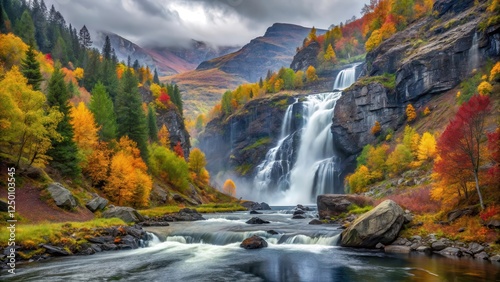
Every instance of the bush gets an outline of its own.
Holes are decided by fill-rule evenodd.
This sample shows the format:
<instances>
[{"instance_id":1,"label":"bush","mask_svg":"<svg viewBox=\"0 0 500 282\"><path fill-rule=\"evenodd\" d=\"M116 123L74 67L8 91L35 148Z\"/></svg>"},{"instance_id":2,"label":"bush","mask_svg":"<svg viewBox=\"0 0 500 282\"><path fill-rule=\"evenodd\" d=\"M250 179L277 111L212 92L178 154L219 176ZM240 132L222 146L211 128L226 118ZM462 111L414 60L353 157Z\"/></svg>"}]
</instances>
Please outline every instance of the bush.
<instances>
[{"instance_id":1,"label":"bush","mask_svg":"<svg viewBox=\"0 0 500 282\"><path fill-rule=\"evenodd\" d=\"M180 190L185 192L188 188L189 182L189 167L184 158L178 156L170 150L164 147L154 144L150 147L150 167L151 171L155 176L160 178L170 183Z\"/></svg>"}]
</instances>

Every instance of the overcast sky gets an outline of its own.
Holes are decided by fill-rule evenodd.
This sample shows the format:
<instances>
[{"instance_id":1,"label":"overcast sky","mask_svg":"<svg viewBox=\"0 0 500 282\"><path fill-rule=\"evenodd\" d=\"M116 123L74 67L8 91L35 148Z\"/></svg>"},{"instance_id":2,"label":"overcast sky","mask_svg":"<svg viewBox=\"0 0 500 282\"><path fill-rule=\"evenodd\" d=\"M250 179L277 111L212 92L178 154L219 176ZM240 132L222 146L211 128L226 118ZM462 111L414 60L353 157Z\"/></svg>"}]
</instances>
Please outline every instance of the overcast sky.
<instances>
[{"instance_id":1,"label":"overcast sky","mask_svg":"<svg viewBox=\"0 0 500 282\"><path fill-rule=\"evenodd\" d=\"M53 4L62 14L68 23L72 24L79 30L84 24L91 30L100 30L113 32L143 46L166 46L186 42L190 39L200 40L217 45L244 45L254 38L263 34L268 27L277 22L297 24L308 27L327 28L332 24L337 24L355 16L360 17L361 7L370 0L81 0L45 0L48 7Z\"/></svg>"}]
</instances>

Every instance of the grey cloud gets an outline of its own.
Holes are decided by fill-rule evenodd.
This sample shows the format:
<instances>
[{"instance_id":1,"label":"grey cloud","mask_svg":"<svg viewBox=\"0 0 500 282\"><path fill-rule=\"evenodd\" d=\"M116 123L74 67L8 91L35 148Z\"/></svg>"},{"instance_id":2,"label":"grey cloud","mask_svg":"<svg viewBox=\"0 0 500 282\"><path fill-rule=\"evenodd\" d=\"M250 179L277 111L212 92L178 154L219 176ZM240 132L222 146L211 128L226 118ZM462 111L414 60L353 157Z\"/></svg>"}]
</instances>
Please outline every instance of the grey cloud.
<instances>
[{"instance_id":1,"label":"grey cloud","mask_svg":"<svg viewBox=\"0 0 500 282\"><path fill-rule=\"evenodd\" d=\"M253 38L263 34L267 28L276 22L291 23L310 27L327 28L332 24L337 24L359 14L362 7L368 0L318 0L312 1L298 0L154 0L46 0L47 5L54 4L68 22L73 24L77 29L85 24L92 30L105 30L115 33L141 45L150 46L158 46L177 45L189 42L191 39L200 40L217 45L243 45ZM191 9L200 8L204 11L207 22L203 24L193 24L182 18L180 14L174 9L176 5L182 5Z\"/></svg>"}]
</instances>

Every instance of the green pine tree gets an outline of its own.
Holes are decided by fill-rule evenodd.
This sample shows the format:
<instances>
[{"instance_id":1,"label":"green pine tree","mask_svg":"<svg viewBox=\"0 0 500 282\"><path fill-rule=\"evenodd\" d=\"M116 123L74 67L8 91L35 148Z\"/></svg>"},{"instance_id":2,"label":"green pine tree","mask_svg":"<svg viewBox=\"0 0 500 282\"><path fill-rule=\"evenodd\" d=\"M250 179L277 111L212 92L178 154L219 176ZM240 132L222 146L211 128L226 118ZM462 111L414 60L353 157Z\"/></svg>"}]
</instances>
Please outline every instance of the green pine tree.
<instances>
[{"instance_id":1,"label":"green pine tree","mask_svg":"<svg viewBox=\"0 0 500 282\"><path fill-rule=\"evenodd\" d=\"M52 147L47 153L52 159L49 164L54 168L59 170L64 176L77 176L81 171L78 164L79 160L77 156L77 147L73 140L73 129L70 123L70 118L69 114L70 108L68 101L69 99L69 95L66 84L64 81L64 75L58 66L56 67L48 85L47 101L50 106L57 106L60 112L64 115L62 120L58 125L56 130L60 133L63 138L61 141L52 141Z\"/></svg>"},{"instance_id":2,"label":"green pine tree","mask_svg":"<svg viewBox=\"0 0 500 282\"><path fill-rule=\"evenodd\" d=\"M156 68L155 67L154 74L153 82L159 85L160 83L158 73Z\"/></svg>"},{"instance_id":3,"label":"green pine tree","mask_svg":"<svg viewBox=\"0 0 500 282\"><path fill-rule=\"evenodd\" d=\"M109 36L106 36L105 41L105 43L103 47L102 53L105 60L109 60L111 59L111 55L112 49Z\"/></svg>"},{"instance_id":4,"label":"green pine tree","mask_svg":"<svg viewBox=\"0 0 500 282\"><path fill-rule=\"evenodd\" d=\"M147 146L148 130L146 122L146 117L142 108L142 104L141 97L138 91L138 81L130 69L126 69L120 82L120 86L118 94L116 98L116 109L118 136L127 136L137 143L138 148L140 149L143 160L147 163L148 157Z\"/></svg>"},{"instance_id":5,"label":"green pine tree","mask_svg":"<svg viewBox=\"0 0 500 282\"><path fill-rule=\"evenodd\" d=\"M22 15L20 19L16 24L15 30L17 35L26 43L29 44L36 44L35 35L35 27L32 19L28 10L25 10Z\"/></svg>"},{"instance_id":6,"label":"green pine tree","mask_svg":"<svg viewBox=\"0 0 500 282\"><path fill-rule=\"evenodd\" d=\"M148 107L148 114L147 118L148 128L149 138L150 142L157 142L158 140L158 129L156 116L156 112L154 108L150 105Z\"/></svg>"},{"instance_id":7,"label":"green pine tree","mask_svg":"<svg viewBox=\"0 0 500 282\"><path fill-rule=\"evenodd\" d=\"M21 71L24 77L28 78L28 84L31 85L34 90L40 90L40 85L43 80L42 75L40 71L40 64L36 59L36 55L34 50L33 45L30 45L26 53L26 58L22 60L21 65Z\"/></svg>"},{"instance_id":8,"label":"green pine tree","mask_svg":"<svg viewBox=\"0 0 500 282\"><path fill-rule=\"evenodd\" d=\"M92 94L89 106L90 111L94 114L95 121L100 127L99 136L101 140L108 142L115 138L116 138L117 127L116 120L113 103L106 90L105 86L99 81L92 90Z\"/></svg>"}]
</instances>

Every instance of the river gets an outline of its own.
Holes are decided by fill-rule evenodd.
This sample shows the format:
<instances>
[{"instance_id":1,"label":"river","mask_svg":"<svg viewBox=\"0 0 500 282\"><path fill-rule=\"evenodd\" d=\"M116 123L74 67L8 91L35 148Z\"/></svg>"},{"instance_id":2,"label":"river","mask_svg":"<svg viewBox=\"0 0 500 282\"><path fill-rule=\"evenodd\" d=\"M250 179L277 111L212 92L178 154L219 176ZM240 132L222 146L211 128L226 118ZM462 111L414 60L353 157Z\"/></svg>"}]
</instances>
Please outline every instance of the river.
<instances>
[{"instance_id":1,"label":"river","mask_svg":"<svg viewBox=\"0 0 500 282\"><path fill-rule=\"evenodd\" d=\"M7 281L172 281L326 281L500 281L500 266L487 262L461 258L456 259L420 254L402 255L386 254L381 251L349 249L336 246L340 229L335 225L308 225L309 219L291 219L292 215L288 211L293 207L273 207L272 211L266 211L261 215L251 215L247 212L241 212L203 215L208 220L192 222L175 222L167 227L150 227L146 229L167 241L155 240L150 247L132 250L109 252L86 256L59 258L37 263L19 265L15 276L7 276L4 271L0 280ZM239 247L240 241L254 234L265 238L269 244L267 248L255 250L245 250ZM244 222L253 216L257 216L272 223L260 225L249 225ZM271 235L268 230L274 230L279 234ZM313 216L314 210L308 216Z\"/></svg>"}]
</instances>

